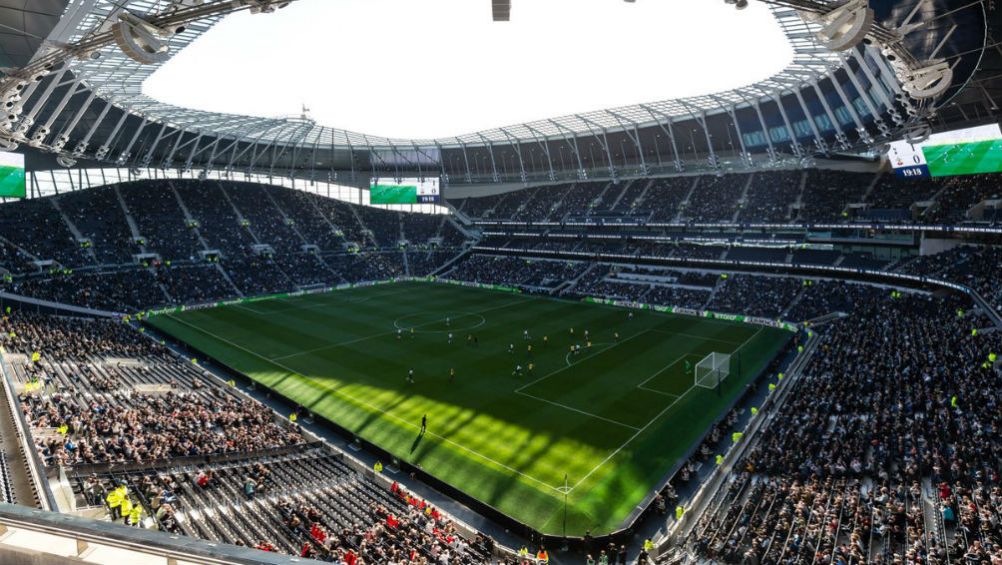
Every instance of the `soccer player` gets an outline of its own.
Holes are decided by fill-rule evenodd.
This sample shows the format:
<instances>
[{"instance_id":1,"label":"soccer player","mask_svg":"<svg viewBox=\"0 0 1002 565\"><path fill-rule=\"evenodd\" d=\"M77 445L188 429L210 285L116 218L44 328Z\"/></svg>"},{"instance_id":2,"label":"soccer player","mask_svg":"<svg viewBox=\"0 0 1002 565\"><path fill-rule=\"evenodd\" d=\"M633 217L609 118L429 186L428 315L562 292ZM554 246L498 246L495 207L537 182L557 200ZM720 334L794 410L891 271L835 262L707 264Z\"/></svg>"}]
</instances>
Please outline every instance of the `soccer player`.
<instances>
[{"instance_id":1,"label":"soccer player","mask_svg":"<svg viewBox=\"0 0 1002 565\"><path fill-rule=\"evenodd\" d=\"M584 336L585 340L588 340L590 338L590 334L588 329L584 330Z\"/></svg>"},{"instance_id":2,"label":"soccer player","mask_svg":"<svg viewBox=\"0 0 1002 565\"><path fill-rule=\"evenodd\" d=\"M415 331L414 327L411 327L410 330L410 336L412 340L415 336Z\"/></svg>"},{"instance_id":3,"label":"soccer player","mask_svg":"<svg viewBox=\"0 0 1002 565\"><path fill-rule=\"evenodd\" d=\"M618 332L614 332L614 338L617 342L620 338L620 334Z\"/></svg>"},{"instance_id":4,"label":"soccer player","mask_svg":"<svg viewBox=\"0 0 1002 565\"><path fill-rule=\"evenodd\" d=\"M445 322L447 327L450 327L451 325L451 317L447 317Z\"/></svg>"},{"instance_id":5,"label":"soccer player","mask_svg":"<svg viewBox=\"0 0 1002 565\"><path fill-rule=\"evenodd\" d=\"M422 416L421 423L421 428L420 432L422 435L426 432L427 424L427 416L426 414Z\"/></svg>"},{"instance_id":6,"label":"soccer player","mask_svg":"<svg viewBox=\"0 0 1002 565\"><path fill-rule=\"evenodd\" d=\"M530 362L527 367L529 376L534 374L534 363Z\"/></svg>"},{"instance_id":7,"label":"soccer player","mask_svg":"<svg viewBox=\"0 0 1002 565\"><path fill-rule=\"evenodd\" d=\"M528 328L523 331L523 339L526 340L530 340Z\"/></svg>"},{"instance_id":8,"label":"soccer player","mask_svg":"<svg viewBox=\"0 0 1002 565\"><path fill-rule=\"evenodd\" d=\"M406 379L408 384L413 384L415 383L414 374L414 370L415 369L411 368L408 371L407 379Z\"/></svg>"},{"instance_id":9,"label":"soccer player","mask_svg":"<svg viewBox=\"0 0 1002 565\"><path fill-rule=\"evenodd\" d=\"M513 354L514 352L514 345L511 343L510 342L508 350L509 354Z\"/></svg>"},{"instance_id":10,"label":"soccer player","mask_svg":"<svg viewBox=\"0 0 1002 565\"><path fill-rule=\"evenodd\" d=\"M527 353L531 358L532 354L532 344L528 344L527 349Z\"/></svg>"},{"instance_id":11,"label":"soccer player","mask_svg":"<svg viewBox=\"0 0 1002 565\"><path fill-rule=\"evenodd\" d=\"M453 383L455 380L456 372L454 368L450 368L449 375L450 375L449 380L450 383Z\"/></svg>"},{"instance_id":12,"label":"soccer player","mask_svg":"<svg viewBox=\"0 0 1002 565\"><path fill-rule=\"evenodd\" d=\"M548 335L544 335L543 338L543 343L545 347L548 343Z\"/></svg>"},{"instance_id":13,"label":"soccer player","mask_svg":"<svg viewBox=\"0 0 1002 565\"><path fill-rule=\"evenodd\" d=\"M522 376L522 366L518 363L512 373L513 376L517 376L518 377Z\"/></svg>"},{"instance_id":14,"label":"soccer player","mask_svg":"<svg viewBox=\"0 0 1002 565\"><path fill-rule=\"evenodd\" d=\"M452 332L449 332L448 335L448 344L453 344L453 341L454 337Z\"/></svg>"},{"instance_id":15,"label":"soccer player","mask_svg":"<svg viewBox=\"0 0 1002 565\"><path fill-rule=\"evenodd\" d=\"M573 336L575 332L574 333L574 329L572 326L570 329L570 335Z\"/></svg>"},{"instance_id":16,"label":"soccer player","mask_svg":"<svg viewBox=\"0 0 1002 565\"><path fill-rule=\"evenodd\" d=\"M633 320L634 314L632 311L630 312L628 312L628 321Z\"/></svg>"},{"instance_id":17,"label":"soccer player","mask_svg":"<svg viewBox=\"0 0 1002 565\"><path fill-rule=\"evenodd\" d=\"M471 345L472 345L473 340L473 336L472 334L468 334L466 341L468 346Z\"/></svg>"},{"instance_id":18,"label":"soccer player","mask_svg":"<svg viewBox=\"0 0 1002 565\"><path fill-rule=\"evenodd\" d=\"M401 340L402 338L402 329L398 328L396 334L397 340Z\"/></svg>"}]
</instances>

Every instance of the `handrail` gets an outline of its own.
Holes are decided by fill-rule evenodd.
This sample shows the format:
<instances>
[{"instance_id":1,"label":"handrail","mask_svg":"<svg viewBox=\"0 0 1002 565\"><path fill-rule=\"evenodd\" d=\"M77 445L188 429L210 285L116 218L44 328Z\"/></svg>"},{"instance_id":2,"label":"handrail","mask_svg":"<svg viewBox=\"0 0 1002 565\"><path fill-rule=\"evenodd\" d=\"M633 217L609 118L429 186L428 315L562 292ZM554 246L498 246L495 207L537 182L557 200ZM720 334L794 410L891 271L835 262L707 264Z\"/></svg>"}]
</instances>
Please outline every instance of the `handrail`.
<instances>
[{"instance_id":1,"label":"handrail","mask_svg":"<svg viewBox=\"0 0 1002 565\"><path fill-rule=\"evenodd\" d=\"M55 498L48 481L43 472L44 466L36 450L25 418L13 393L13 382L10 374L7 369L6 352L3 347L0 347L0 376L2 376L2 385L4 392L4 399L9 405L17 431L19 444L27 461L27 466L31 480L40 496L39 501L43 510L53 510L58 508Z\"/></svg>"},{"instance_id":2,"label":"handrail","mask_svg":"<svg viewBox=\"0 0 1002 565\"><path fill-rule=\"evenodd\" d=\"M674 222L646 222L637 220L626 222L564 221L540 221L492 220L474 219L472 223L477 226L548 227L664 228L683 229L725 229L729 230L740 229L767 230L824 230L847 229L913 232L965 233L978 234L1002 234L1002 226L996 227L985 226L903 223L791 223L785 224L770 223Z\"/></svg>"},{"instance_id":3,"label":"handrail","mask_svg":"<svg viewBox=\"0 0 1002 565\"><path fill-rule=\"evenodd\" d=\"M119 318L123 314L102 310L83 307L19 295L6 292L0 292L0 301L7 300L24 304L56 310L60 310L75 314L82 315L105 318Z\"/></svg>"},{"instance_id":4,"label":"handrail","mask_svg":"<svg viewBox=\"0 0 1002 565\"><path fill-rule=\"evenodd\" d=\"M77 551L82 554L90 544L113 547L148 555L152 554L165 557L168 563L181 561L197 563L201 565L281 565L321 563L313 560L207 541L188 536L168 535L162 532L130 527L118 524L0 503L0 531L7 533L12 529L29 531L73 540L77 542ZM6 551L4 539L8 536L1 536L0 541L0 558ZM33 553L45 552L45 548L30 548Z\"/></svg>"}]
</instances>

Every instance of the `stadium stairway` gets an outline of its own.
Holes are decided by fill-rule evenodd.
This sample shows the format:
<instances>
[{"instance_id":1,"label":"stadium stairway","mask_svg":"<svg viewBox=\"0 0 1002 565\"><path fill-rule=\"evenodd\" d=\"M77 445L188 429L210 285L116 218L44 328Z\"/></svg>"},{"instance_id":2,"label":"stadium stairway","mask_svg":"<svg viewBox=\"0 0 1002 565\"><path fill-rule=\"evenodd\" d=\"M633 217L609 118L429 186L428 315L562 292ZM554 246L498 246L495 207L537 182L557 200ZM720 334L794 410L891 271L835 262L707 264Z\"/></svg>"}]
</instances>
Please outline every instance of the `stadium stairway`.
<instances>
[{"instance_id":1,"label":"stadium stairway","mask_svg":"<svg viewBox=\"0 0 1002 565\"><path fill-rule=\"evenodd\" d=\"M748 196L752 185L756 176L755 173L750 173L747 180L744 185L742 192L737 202L737 205L733 214L730 220L732 223L736 223L741 213L748 201Z\"/></svg>"},{"instance_id":2,"label":"stadium stairway","mask_svg":"<svg viewBox=\"0 0 1002 565\"><path fill-rule=\"evenodd\" d=\"M946 181L939 185L939 188L929 199L933 204L921 212L919 219L922 220L925 215L935 211L936 208L940 205L943 194L953 186L958 180L954 178Z\"/></svg>"},{"instance_id":3,"label":"stadium stairway","mask_svg":"<svg viewBox=\"0 0 1002 565\"><path fill-rule=\"evenodd\" d=\"M62 220L75 239L82 242L85 238L74 223L61 207L59 201L59 196L48 199L51 204L60 216ZM93 247L86 247L86 254L90 257L94 264L99 264L99 261Z\"/></svg>"},{"instance_id":4,"label":"stadium stairway","mask_svg":"<svg viewBox=\"0 0 1002 565\"><path fill-rule=\"evenodd\" d=\"M276 210L281 217L284 225L288 226L289 230L296 235L299 240L303 245L314 244L315 242L310 241L305 237L292 218L274 197L271 190L263 190L263 192L273 208Z\"/></svg>"},{"instance_id":5,"label":"stadium stairway","mask_svg":"<svg viewBox=\"0 0 1002 565\"><path fill-rule=\"evenodd\" d=\"M641 204L643 203L649 192L651 188L655 183L655 179L650 179L652 180L648 181L641 191L629 204L629 208L631 212Z\"/></svg>"},{"instance_id":6,"label":"stadium stairway","mask_svg":"<svg viewBox=\"0 0 1002 565\"><path fill-rule=\"evenodd\" d=\"M348 233L343 231L341 227L337 226L331 219L319 206L317 199L311 198L305 198L306 201L320 219L329 227L332 234L343 233Z\"/></svg>"},{"instance_id":7,"label":"stadium stairway","mask_svg":"<svg viewBox=\"0 0 1002 565\"><path fill-rule=\"evenodd\" d=\"M970 289L970 294L985 315L991 319L996 329L1002 330L1002 315L979 293L973 289Z\"/></svg>"},{"instance_id":8,"label":"stadium stairway","mask_svg":"<svg viewBox=\"0 0 1002 565\"><path fill-rule=\"evenodd\" d=\"M443 276L452 271L455 267L458 264L472 252L472 248L467 248L429 274L432 276Z\"/></svg>"},{"instance_id":9,"label":"stadium stairway","mask_svg":"<svg viewBox=\"0 0 1002 565\"><path fill-rule=\"evenodd\" d=\"M869 202L870 197L875 189L879 183L884 173L883 171L878 171L873 178L869 183L861 199L862 202Z\"/></svg>"},{"instance_id":10,"label":"stadium stairway","mask_svg":"<svg viewBox=\"0 0 1002 565\"><path fill-rule=\"evenodd\" d=\"M808 291L808 287L802 286L796 296L789 302L781 313L781 319L788 319L787 317L788 313L792 311L804 298Z\"/></svg>"},{"instance_id":11,"label":"stadium stairway","mask_svg":"<svg viewBox=\"0 0 1002 565\"><path fill-rule=\"evenodd\" d=\"M244 215L224 187L223 183L216 182L215 185L218 189L226 202L230 207L237 218L238 222L247 232L256 244L261 244L262 242L253 229L252 224Z\"/></svg>"},{"instance_id":12,"label":"stadium stairway","mask_svg":"<svg viewBox=\"0 0 1002 565\"><path fill-rule=\"evenodd\" d=\"M702 304L701 309L707 309L709 304L713 303L716 296L722 289L725 284L726 284L726 280L721 277L718 277L716 283L711 291L708 296L705 302Z\"/></svg>"},{"instance_id":13,"label":"stadium stairway","mask_svg":"<svg viewBox=\"0 0 1002 565\"><path fill-rule=\"evenodd\" d=\"M119 188L119 185L115 184L113 188L115 196L121 208L126 220L126 223L133 238L133 239L137 241L143 237L138 228L138 226ZM140 244L140 249L142 253L146 253L146 247Z\"/></svg>"},{"instance_id":14,"label":"stadium stairway","mask_svg":"<svg viewBox=\"0 0 1002 565\"><path fill-rule=\"evenodd\" d=\"M178 205L184 216L187 225L197 226L197 222L192 215L174 184L173 182L168 181L167 183L171 190L176 200ZM192 229L196 235L203 250L209 250L210 248L200 231L197 227L192 227ZM232 281L229 282L232 286Z\"/></svg>"},{"instance_id":15,"label":"stadium stairway","mask_svg":"<svg viewBox=\"0 0 1002 565\"><path fill-rule=\"evenodd\" d=\"M557 296L561 296L572 291L581 280L587 276L589 272L600 266L596 263L595 263L590 265L577 276L567 282L568 284L562 288L558 286L555 293L551 293Z\"/></svg>"},{"instance_id":16,"label":"stadium stairway","mask_svg":"<svg viewBox=\"0 0 1002 565\"><path fill-rule=\"evenodd\" d=\"M230 276L222 266L218 262L214 265L223 278L230 286L233 290L236 296L241 297L245 296L239 287L235 284Z\"/></svg>"},{"instance_id":17,"label":"stadium stairway","mask_svg":"<svg viewBox=\"0 0 1002 565\"><path fill-rule=\"evenodd\" d=\"M14 249L23 256L27 258L31 261L38 261L41 259L37 256L23 247L13 242L7 238L0 234L0 243L13 249Z\"/></svg>"},{"instance_id":18,"label":"stadium stairway","mask_svg":"<svg viewBox=\"0 0 1002 565\"><path fill-rule=\"evenodd\" d=\"M803 206L803 199L808 179L808 175L807 171L803 171L800 175L797 192L797 196L794 202L790 207L790 211L788 215L791 221L796 221L800 211Z\"/></svg>"},{"instance_id":19,"label":"stadium stairway","mask_svg":"<svg viewBox=\"0 0 1002 565\"><path fill-rule=\"evenodd\" d=\"M364 238L368 238L368 244L375 248L379 248L379 243L376 239L374 233L365 222L363 218L359 213L356 207L352 206L349 209L360 227ZM366 241L358 242L364 246Z\"/></svg>"},{"instance_id":20,"label":"stadium stairway","mask_svg":"<svg viewBox=\"0 0 1002 565\"><path fill-rule=\"evenodd\" d=\"M680 222L684 216L686 208L693 196L700 182L701 176L695 176L689 189L685 196L679 204L678 211L672 219L672 222Z\"/></svg>"},{"instance_id":21,"label":"stadium stairway","mask_svg":"<svg viewBox=\"0 0 1002 565\"><path fill-rule=\"evenodd\" d=\"M621 187L625 188L626 184L623 184L615 182L609 182L597 196L589 205L589 216L595 210L602 208L602 205L605 201L610 190L614 187Z\"/></svg>"},{"instance_id":22,"label":"stadium stairway","mask_svg":"<svg viewBox=\"0 0 1002 565\"><path fill-rule=\"evenodd\" d=\"M441 204L450 210L452 216L458 219L463 224L468 225L472 224L472 220L463 210L467 201L463 200L462 204L458 208L447 199L442 199Z\"/></svg>"},{"instance_id":23,"label":"stadium stairway","mask_svg":"<svg viewBox=\"0 0 1002 565\"><path fill-rule=\"evenodd\" d=\"M48 508L48 501L43 505L43 494L40 490L43 486L44 477L37 474L37 468L34 464L32 449L33 445L17 413L17 403L13 387L13 381L9 378L7 353L0 347L0 375L2 379L0 395L0 455L0 473L3 477L3 488L0 492L0 501L38 508Z\"/></svg>"},{"instance_id":24,"label":"stadium stairway","mask_svg":"<svg viewBox=\"0 0 1002 565\"><path fill-rule=\"evenodd\" d=\"M475 243L480 240L481 234L477 228L473 228L469 225L467 225L460 221L456 221L460 218L450 216L445 220L450 223L469 240Z\"/></svg>"},{"instance_id":25,"label":"stadium stairway","mask_svg":"<svg viewBox=\"0 0 1002 565\"><path fill-rule=\"evenodd\" d=\"M615 198L606 209L612 211L617 209L624 196L631 193L635 186L642 184L644 185L644 189L642 189L641 193L654 181L651 179L633 179L626 183L622 190L618 190Z\"/></svg>"}]
</instances>

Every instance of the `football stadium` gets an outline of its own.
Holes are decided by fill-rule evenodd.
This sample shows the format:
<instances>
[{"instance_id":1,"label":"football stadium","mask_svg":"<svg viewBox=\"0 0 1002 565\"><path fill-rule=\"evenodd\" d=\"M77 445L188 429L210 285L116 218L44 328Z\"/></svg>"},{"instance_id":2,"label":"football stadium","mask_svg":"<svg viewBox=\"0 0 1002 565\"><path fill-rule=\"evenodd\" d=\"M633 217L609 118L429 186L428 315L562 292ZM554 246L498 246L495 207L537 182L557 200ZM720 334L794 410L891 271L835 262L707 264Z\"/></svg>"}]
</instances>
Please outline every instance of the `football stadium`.
<instances>
[{"instance_id":1,"label":"football stadium","mask_svg":"<svg viewBox=\"0 0 1002 565\"><path fill-rule=\"evenodd\" d=\"M352 565L1002 564L1002 8L993 0L535 0L15 0L0 8L0 564L285 565L322 562Z\"/></svg>"}]
</instances>

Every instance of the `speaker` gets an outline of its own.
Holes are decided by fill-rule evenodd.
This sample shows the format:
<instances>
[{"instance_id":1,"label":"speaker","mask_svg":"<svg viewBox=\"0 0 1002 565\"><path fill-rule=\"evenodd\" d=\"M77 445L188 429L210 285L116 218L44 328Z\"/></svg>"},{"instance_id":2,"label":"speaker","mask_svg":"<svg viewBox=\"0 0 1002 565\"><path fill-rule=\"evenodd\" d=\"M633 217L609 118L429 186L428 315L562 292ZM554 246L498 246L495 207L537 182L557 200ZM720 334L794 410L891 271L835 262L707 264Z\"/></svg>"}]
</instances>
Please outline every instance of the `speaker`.
<instances>
[{"instance_id":1,"label":"speaker","mask_svg":"<svg viewBox=\"0 0 1002 565\"><path fill-rule=\"evenodd\" d=\"M492 0L493 20L497 22L502 21L510 21L511 5L511 0Z\"/></svg>"}]
</instances>

